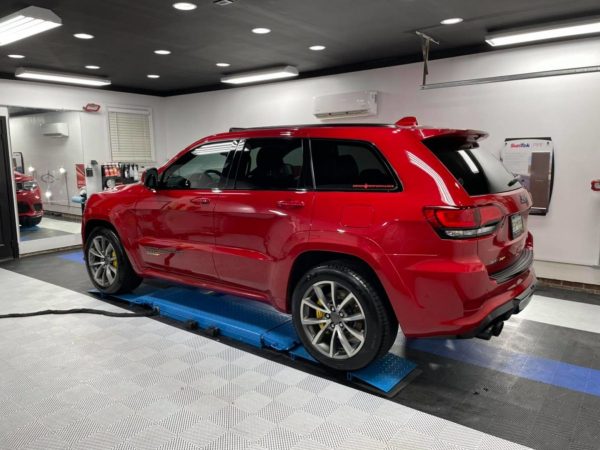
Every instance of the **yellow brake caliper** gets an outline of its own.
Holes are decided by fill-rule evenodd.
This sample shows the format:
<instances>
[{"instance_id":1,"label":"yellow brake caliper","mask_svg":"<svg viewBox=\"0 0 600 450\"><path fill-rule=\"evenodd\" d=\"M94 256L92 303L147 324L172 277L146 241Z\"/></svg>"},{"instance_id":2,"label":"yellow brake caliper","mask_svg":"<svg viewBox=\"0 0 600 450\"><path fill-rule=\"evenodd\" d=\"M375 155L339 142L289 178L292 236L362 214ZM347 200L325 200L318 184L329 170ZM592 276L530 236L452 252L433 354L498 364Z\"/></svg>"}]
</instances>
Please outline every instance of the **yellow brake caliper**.
<instances>
[{"instance_id":1,"label":"yellow brake caliper","mask_svg":"<svg viewBox=\"0 0 600 450\"><path fill-rule=\"evenodd\" d=\"M320 320L321 319L325 317L326 313L318 310L316 312L316 318ZM326 325L325 323L320 323L319 326L322 330ZM324 307L326 307L325 306L321 300L320 301L319 299L317 304L319 304Z\"/></svg>"},{"instance_id":2,"label":"yellow brake caliper","mask_svg":"<svg viewBox=\"0 0 600 450\"><path fill-rule=\"evenodd\" d=\"M117 259L116 252L117 251L113 250L112 255L113 260L112 265L116 268L114 269L118 269L118 263Z\"/></svg>"}]
</instances>

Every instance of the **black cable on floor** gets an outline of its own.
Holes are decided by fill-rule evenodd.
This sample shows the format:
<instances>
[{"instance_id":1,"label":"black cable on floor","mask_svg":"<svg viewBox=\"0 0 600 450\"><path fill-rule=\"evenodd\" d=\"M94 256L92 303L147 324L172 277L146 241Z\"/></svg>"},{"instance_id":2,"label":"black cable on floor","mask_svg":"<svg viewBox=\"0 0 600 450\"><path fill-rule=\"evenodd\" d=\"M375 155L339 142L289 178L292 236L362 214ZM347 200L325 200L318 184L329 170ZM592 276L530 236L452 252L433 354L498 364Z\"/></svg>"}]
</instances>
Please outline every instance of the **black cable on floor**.
<instances>
[{"instance_id":1,"label":"black cable on floor","mask_svg":"<svg viewBox=\"0 0 600 450\"><path fill-rule=\"evenodd\" d=\"M94 314L112 317L150 317L159 315L159 312L156 308L151 311L138 313L131 312L129 313L124 313L102 310L86 308L74 308L76 309L60 310L50 310L52 309L25 313L13 313L0 315L0 319L9 318L18 318L45 315L53 315L76 314L82 313L85 314Z\"/></svg>"}]
</instances>

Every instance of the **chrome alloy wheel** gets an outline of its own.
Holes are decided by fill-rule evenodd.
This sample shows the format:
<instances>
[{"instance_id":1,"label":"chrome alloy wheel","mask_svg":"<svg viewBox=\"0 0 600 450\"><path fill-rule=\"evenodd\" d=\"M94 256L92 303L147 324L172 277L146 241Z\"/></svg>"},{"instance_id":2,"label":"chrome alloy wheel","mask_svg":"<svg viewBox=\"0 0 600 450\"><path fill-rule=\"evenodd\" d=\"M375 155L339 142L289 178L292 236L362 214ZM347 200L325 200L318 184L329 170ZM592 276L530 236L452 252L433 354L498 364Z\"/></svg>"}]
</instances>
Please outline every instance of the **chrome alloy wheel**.
<instances>
[{"instance_id":1,"label":"chrome alloy wheel","mask_svg":"<svg viewBox=\"0 0 600 450\"><path fill-rule=\"evenodd\" d=\"M116 278L118 266L116 252L111 242L105 237L100 235L93 238L91 245L89 246L87 258L90 271L96 283L105 288L110 287Z\"/></svg>"},{"instance_id":2,"label":"chrome alloy wheel","mask_svg":"<svg viewBox=\"0 0 600 450\"><path fill-rule=\"evenodd\" d=\"M358 353L364 344L367 330L365 314L361 305L354 293L335 281L320 281L313 284L305 293L301 301L300 311L301 315L300 320L304 331L311 342L312 346L321 353L333 359L349 359Z\"/></svg>"}]
</instances>

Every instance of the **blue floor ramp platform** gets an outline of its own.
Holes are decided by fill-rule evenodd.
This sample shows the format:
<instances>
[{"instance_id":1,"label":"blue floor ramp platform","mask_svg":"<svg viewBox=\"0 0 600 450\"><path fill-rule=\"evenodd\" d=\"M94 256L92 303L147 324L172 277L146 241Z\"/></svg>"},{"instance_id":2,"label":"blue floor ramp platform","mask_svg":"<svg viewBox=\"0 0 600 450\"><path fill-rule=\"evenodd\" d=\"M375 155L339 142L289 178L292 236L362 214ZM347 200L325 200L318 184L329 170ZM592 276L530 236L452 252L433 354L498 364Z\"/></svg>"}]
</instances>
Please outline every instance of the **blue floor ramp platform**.
<instances>
[{"instance_id":1,"label":"blue floor ramp platform","mask_svg":"<svg viewBox=\"0 0 600 450\"><path fill-rule=\"evenodd\" d=\"M316 362L301 344L295 330L290 316L277 311L269 305L255 301L209 291L185 287L168 287L160 289L144 287L132 294L117 295L118 299L137 305L150 307L158 310L161 316L194 325L200 329L258 348L265 348L287 353L291 358ZM394 395L419 373L415 364L404 358L389 353L382 358L361 370L346 373L348 380L362 385L367 388L388 396ZM101 295L93 289L92 294Z\"/></svg>"}]
</instances>

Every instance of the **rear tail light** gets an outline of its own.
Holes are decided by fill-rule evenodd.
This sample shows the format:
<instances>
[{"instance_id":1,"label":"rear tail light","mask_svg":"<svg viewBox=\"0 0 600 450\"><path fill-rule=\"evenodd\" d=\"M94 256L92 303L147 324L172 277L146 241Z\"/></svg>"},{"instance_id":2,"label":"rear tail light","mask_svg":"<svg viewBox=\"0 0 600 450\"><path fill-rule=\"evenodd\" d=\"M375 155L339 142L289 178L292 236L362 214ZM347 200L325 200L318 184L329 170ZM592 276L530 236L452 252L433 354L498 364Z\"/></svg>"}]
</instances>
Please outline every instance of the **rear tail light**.
<instances>
[{"instance_id":1,"label":"rear tail light","mask_svg":"<svg viewBox=\"0 0 600 450\"><path fill-rule=\"evenodd\" d=\"M488 235L494 232L504 216L503 211L496 205L481 206L461 208L447 207L425 207L424 212L427 219L437 232L444 238L463 239Z\"/></svg>"}]
</instances>

